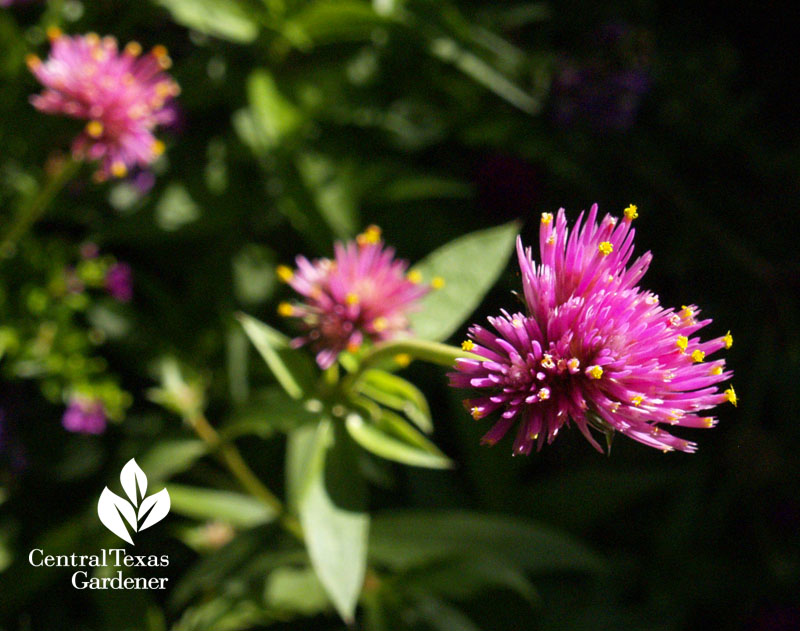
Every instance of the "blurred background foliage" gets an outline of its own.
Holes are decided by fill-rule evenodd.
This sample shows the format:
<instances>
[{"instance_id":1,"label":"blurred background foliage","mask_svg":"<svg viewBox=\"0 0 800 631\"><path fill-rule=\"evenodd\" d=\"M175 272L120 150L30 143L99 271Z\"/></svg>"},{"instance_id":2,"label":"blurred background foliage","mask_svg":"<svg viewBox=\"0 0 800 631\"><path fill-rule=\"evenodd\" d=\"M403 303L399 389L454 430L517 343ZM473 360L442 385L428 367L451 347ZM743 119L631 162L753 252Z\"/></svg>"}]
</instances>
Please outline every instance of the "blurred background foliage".
<instances>
[{"instance_id":1,"label":"blurred background foliage","mask_svg":"<svg viewBox=\"0 0 800 631\"><path fill-rule=\"evenodd\" d=\"M0 629L330 629L342 627L301 546L275 526L271 512L241 491L179 419L150 401L179 369L215 424L227 429L259 477L275 489L284 487L284 424L273 379L233 316L242 309L282 329L274 308L289 292L276 282L275 267L299 254L330 255L332 242L377 223L401 256L414 262L457 236L520 218L525 241L533 241L539 213L566 206L572 217L595 201L614 214L631 202L639 205L637 250L656 254L646 283L668 304L698 303L713 320L710 336L732 331L736 341L729 358L741 404L721 410L719 428L697 436L700 453L663 455L620 438L608 458L595 453L574 431L528 458L510 458L510 445L478 446L485 426L467 417L439 368L414 363L401 373L429 396L436 445L456 463L453 471L422 470L362 456L372 520L368 572L357 619L364 629L795 629L800 627L800 499L797 494L800 360L797 245L798 121L791 88L798 76L793 3L704 5L660 2L554 3L406 0L159 0L151 2L52 0L0 8L0 206L4 223L33 198L69 146L80 123L39 114L27 100L38 87L23 63L27 52L46 53L45 26L57 23L66 33L94 32L168 47L181 90L178 122L166 131L167 152L150 173L96 185L84 170L64 189L32 232L0 261ZM29 567L26 553L35 546L53 553L88 553L117 544L95 519L96 497L135 455L155 488L170 479L171 519L139 537L136 553L170 554L170 590L162 592L76 592L63 572ZM85 387L103 398L117 422L101 437L67 434L60 425L67 392ZM80 253L86 242L99 245L98 266L125 261L133 271L132 301L114 301ZM510 268L477 308L476 320L511 304L518 279ZM61 285L77 274L88 290L72 299Z\"/></svg>"}]
</instances>

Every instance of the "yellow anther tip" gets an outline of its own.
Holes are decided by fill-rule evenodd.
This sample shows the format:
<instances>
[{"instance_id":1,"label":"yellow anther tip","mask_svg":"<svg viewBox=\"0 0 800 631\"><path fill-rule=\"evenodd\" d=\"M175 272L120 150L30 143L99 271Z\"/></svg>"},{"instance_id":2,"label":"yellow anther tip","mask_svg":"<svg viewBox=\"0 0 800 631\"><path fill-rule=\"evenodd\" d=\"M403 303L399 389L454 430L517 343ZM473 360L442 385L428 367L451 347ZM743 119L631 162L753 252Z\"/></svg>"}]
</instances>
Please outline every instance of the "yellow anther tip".
<instances>
[{"instance_id":1,"label":"yellow anther tip","mask_svg":"<svg viewBox=\"0 0 800 631\"><path fill-rule=\"evenodd\" d=\"M473 350L475 345L473 341L471 340L466 340L462 342L461 346L462 350L466 351L468 352Z\"/></svg>"},{"instance_id":2,"label":"yellow anther tip","mask_svg":"<svg viewBox=\"0 0 800 631\"><path fill-rule=\"evenodd\" d=\"M731 403L736 407L738 402L736 393L732 385L727 390L723 391L727 401Z\"/></svg>"},{"instance_id":3,"label":"yellow anther tip","mask_svg":"<svg viewBox=\"0 0 800 631\"><path fill-rule=\"evenodd\" d=\"M698 350L693 351L691 356L693 361L699 363L699 362L703 362L705 357L705 352L701 350L697 349Z\"/></svg>"},{"instance_id":4,"label":"yellow anther tip","mask_svg":"<svg viewBox=\"0 0 800 631\"><path fill-rule=\"evenodd\" d=\"M405 353L400 353L393 357L394 361L398 366L403 367L407 366L412 362L412 358L409 354Z\"/></svg>"},{"instance_id":5,"label":"yellow anther tip","mask_svg":"<svg viewBox=\"0 0 800 631\"><path fill-rule=\"evenodd\" d=\"M470 411L470 413L473 418L473 419L478 420L483 416L482 412L476 407L472 407Z\"/></svg>"},{"instance_id":6,"label":"yellow anther tip","mask_svg":"<svg viewBox=\"0 0 800 631\"><path fill-rule=\"evenodd\" d=\"M412 270L407 273L406 277L409 282L416 284L420 283L422 280L422 275L420 271L416 270Z\"/></svg>"},{"instance_id":7,"label":"yellow anther tip","mask_svg":"<svg viewBox=\"0 0 800 631\"><path fill-rule=\"evenodd\" d=\"M345 302L346 304L351 306L356 305L359 303L359 296L356 294L351 292L351 293L346 294L345 298Z\"/></svg>"},{"instance_id":8,"label":"yellow anther tip","mask_svg":"<svg viewBox=\"0 0 800 631\"><path fill-rule=\"evenodd\" d=\"M26 57L26 63L28 67L32 69L37 67L41 65L42 61L37 55L33 54L28 54Z\"/></svg>"},{"instance_id":9,"label":"yellow anther tip","mask_svg":"<svg viewBox=\"0 0 800 631\"><path fill-rule=\"evenodd\" d=\"M126 45L125 50L126 53L132 56L139 56L142 52L142 47L139 43L135 41L131 41Z\"/></svg>"},{"instance_id":10,"label":"yellow anther tip","mask_svg":"<svg viewBox=\"0 0 800 631\"><path fill-rule=\"evenodd\" d=\"M155 156L162 156L165 150L165 145L163 141L156 139L152 145L152 151Z\"/></svg>"},{"instance_id":11,"label":"yellow anther tip","mask_svg":"<svg viewBox=\"0 0 800 631\"><path fill-rule=\"evenodd\" d=\"M86 126L86 133L93 138L99 138L102 134L104 130L104 126L101 122L96 120L91 120Z\"/></svg>"},{"instance_id":12,"label":"yellow anther tip","mask_svg":"<svg viewBox=\"0 0 800 631\"><path fill-rule=\"evenodd\" d=\"M384 331L388 326L388 320L383 316L373 319L372 325L373 329L378 332Z\"/></svg>"},{"instance_id":13,"label":"yellow anther tip","mask_svg":"<svg viewBox=\"0 0 800 631\"><path fill-rule=\"evenodd\" d=\"M57 39L61 37L63 33L60 28L54 25L50 25L52 26L47 27L46 32L48 39L52 41Z\"/></svg>"},{"instance_id":14,"label":"yellow anther tip","mask_svg":"<svg viewBox=\"0 0 800 631\"><path fill-rule=\"evenodd\" d=\"M279 265L276 269L276 273L279 279L283 282L288 282L294 277L294 273L292 269L285 265Z\"/></svg>"},{"instance_id":15,"label":"yellow anther tip","mask_svg":"<svg viewBox=\"0 0 800 631\"><path fill-rule=\"evenodd\" d=\"M436 290L441 289L444 287L446 283L444 278L439 276L435 276L431 281L431 287Z\"/></svg>"},{"instance_id":16,"label":"yellow anther tip","mask_svg":"<svg viewBox=\"0 0 800 631\"><path fill-rule=\"evenodd\" d=\"M676 341L676 346L682 351L680 352L685 352L688 346L688 336L679 335Z\"/></svg>"},{"instance_id":17,"label":"yellow anther tip","mask_svg":"<svg viewBox=\"0 0 800 631\"><path fill-rule=\"evenodd\" d=\"M604 256L609 255L613 250L613 246L609 241L605 241L600 243L598 247L598 251Z\"/></svg>"},{"instance_id":18,"label":"yellow anther tip","mask_svg":"<svg viewBox=\"0 0 800 631\"><path fill-rule=\"evenodd\" d=\"M644 400L644 397L641 395L635 395L631 400L634 405L638 407Z\"/></svg>"},{"instance_id":19,"label":"yellow anther tip","mask_svg":"<svg viewBox=\"0 0 800 631\"><path fill-rule=\"evenodd\" d=\"M543 212L541 216L541 223L546 225L551 223L553 219L553 215L551 213Z\"/></svg>"},{"instance_id":20,"label":"yellow anther tip","mask_svg":"<svg viewBox=\"0 0 800 631\"><path fill-rule=\"evenodd\" d=\"M731 347L733 343L733 339L731 334L729 330L724 337L722 339L725 345L726 350L727 349L731 348Z\"/></svg>"},{"instance_id":21,"label":"yellow anther tip","mask_svg":"<svg viewBox=\"0 0 800 631\"><path fill-rule=\"evenodd\" d=\"M638 208L635 204L631 204L623 210L626 219L630 221L638 217Z\"/></svg>"},{"instance_id":22,"label":"yellow anther tip","mask_svg":"<svg viewBox=\"0 0 800 631\"><path fill-rule=\"evenodd\" d=\"M360 245L376 244L380 241L382 233L381 228L375 225L371 225L366 228L364 232L360 234L356 237L357 243Z\"/></svg>"},{"instance_id":23,"label":"yellow anther tip","mask_svg":"<svg viewBox=\"0 0 800 631\"><path fill-rule=\"evenodd\" d=\"M117 161L112 164L110 170L112 175L118 178L121 178L126 176L128 172L126 165L123 162Z\"/></svg>"},{"instance_id":24,"label":"yellow anther tip","mask_svg":"<svg viewBox=\"0 0 800 631\"><path fill-rule=\"evenodd\" d=\"M599 366L592 366L587 370L587 374L589 378L597 380L601 378L603 374L603 369Z\"/></svg>"},{"instance_id":25,"label":"yellow anther tip","mask_svg":"<svg viewBox=\"0 0 800 631\"><path fill-rule=\"evenodd\" d=\"M280 316L286 317L290 317L294 315L294 309L292 305L287 302L283 302L279 304L277 311Z\"/></svg>"}]
</instances>

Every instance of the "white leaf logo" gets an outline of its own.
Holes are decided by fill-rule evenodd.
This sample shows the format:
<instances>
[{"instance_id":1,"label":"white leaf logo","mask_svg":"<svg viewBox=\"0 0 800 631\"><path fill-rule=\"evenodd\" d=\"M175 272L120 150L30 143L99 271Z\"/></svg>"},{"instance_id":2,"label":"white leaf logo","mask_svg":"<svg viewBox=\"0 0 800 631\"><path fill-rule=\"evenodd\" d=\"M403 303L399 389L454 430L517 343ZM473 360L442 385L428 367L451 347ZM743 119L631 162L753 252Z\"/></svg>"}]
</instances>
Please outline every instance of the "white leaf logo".
<instances>
[{"instance_id":1,"label":"white leaf logo","mask_svg":"<svg viewBox=\"0 0 800 631\"><path fill-rule=\"evenodd\" d=\"M130 502L114 493L105 487L99 499L97 509L100 520L109 530L125 541L133 545L133 541L125 521L133 532L141 531L161 521L170 511L170 498L166 488L148 497L145 496L147 488L147 476L132 458L123 468L120 474L121 485Z\"/></svg>"}]
</instances>

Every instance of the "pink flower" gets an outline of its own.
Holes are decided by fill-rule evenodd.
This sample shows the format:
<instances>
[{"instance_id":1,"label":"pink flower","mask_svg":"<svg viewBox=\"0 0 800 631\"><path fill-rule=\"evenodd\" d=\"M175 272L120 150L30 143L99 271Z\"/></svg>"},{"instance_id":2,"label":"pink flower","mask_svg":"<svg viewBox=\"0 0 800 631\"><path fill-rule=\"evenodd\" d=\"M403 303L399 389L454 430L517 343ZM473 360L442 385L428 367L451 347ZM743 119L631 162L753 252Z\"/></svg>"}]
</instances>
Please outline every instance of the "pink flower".
<instances>
[{"instance_id":1,"label":"pink flower","mask_svg":"<svg viewBox=\"0 0 800 631\"><path fill-rule=\"evenodd\" d=\"M652 258L649 251L628 266L633 250L632 220L638 215L635 205L626 208L622 222L608 215L597 225L597 205L593 206L584 225L581 216L570 234L563 208L556 217L543 213L540 231L540 264L533 263L530 248L524 249L519 239L517 245L527 313L508 314L488 319L494 331L474 324L462 348L481 357L457 360L456 372L449 374L452 387L475 389L479 394L464 404L476 420L498 411L501 417L483 438L483 443L496 444L513 425L517 425L514 453L529 453L535 442L538 450L546 439L549 444L563 426L572 421L595 448L602 449L589 431L590 426L607 434L617 431L644 444L667 451L675 449L692 453L697 445L664 431L663 426L706 428L716 425L716 418L699 414L726 401L737 404L733 386L721 393L717 384L733 376L722 359L708 360L709 355L732 344L730 333L704 342L695 334L712 320L698 320L699 309L693 305L677 310L660 306L658 296L637 286Z\"/></svg>"},{"instance_id":2,"label":"pink flower","mask_svg":"<svg viewBox=\"0 0 800 631\"><path fill-rule=\"evenodd\" d=\"M71 432L87 434L103 434L106 428L107 422L105 409L102 403L98 400L79 397L73 397L63 416L62 424L65 429Z\"/></svg>"},{"instance_id":3,"label":"pink flower","mask_svg":"<svg viewBox=\"0 0 800 631\"><path fill-rule=\"evenodd\" d=\"M345 350L356 351L365 340L380 342L408 332L409 322L406 314L431 287L421 284L420 274L413 271L406 275L407 262L394 258L394 249L384 248L379 227L370 226L365 232L347 244L335 243L335 259L319 259L311 261L302 256L296 257L297 271L281 265L277 274L307 301L293 304L282 303L278 310L281 315L298 319L304 335L293 340L293 347L299 347L308 344L317 352L316 358L319 366L324 369L334 364L339 354ZM434 279L433 287L441 283L441 279Z\"/></svg>"},{"instance_id":4,"label":"pink flower","mask_svg":"<svg viewBox=\"0 0 800 631\"><path fill-rule=\"evenodd\" d=\"M164 144L153 135L156 126L171 123L175 110L169 107L170 100L179 94L179 87L163 70L172 65L164 46L157 46L143 56L139 43L131 42L120 52L114 37L101 38L93 33L83 36L64 36L55 28L48 32L52 42L51 56L44 62L35 56L28 57L28 67L45 88L44 92L31 98L31 102L39 110L48 113L59 113L75 118L88 120L86 127L74 141L72 151L76 159L100 160L100 166L95 175L101 181L111 176L122 177L134 166L147 167L164 151Z\"/></svg>"},{"instance_id":5,"label":"pink flower","mask_svg":"<svg viewBox=\"0 0 800 631\"><path fill-rule=\"evenodd\" d=\"M109 294L115 299L120 302L130 302L133 297L133 280L131 267L127 263L119 262L113 264L107 271L104 281L105 287Z\"/></svg>"}]
</instances>

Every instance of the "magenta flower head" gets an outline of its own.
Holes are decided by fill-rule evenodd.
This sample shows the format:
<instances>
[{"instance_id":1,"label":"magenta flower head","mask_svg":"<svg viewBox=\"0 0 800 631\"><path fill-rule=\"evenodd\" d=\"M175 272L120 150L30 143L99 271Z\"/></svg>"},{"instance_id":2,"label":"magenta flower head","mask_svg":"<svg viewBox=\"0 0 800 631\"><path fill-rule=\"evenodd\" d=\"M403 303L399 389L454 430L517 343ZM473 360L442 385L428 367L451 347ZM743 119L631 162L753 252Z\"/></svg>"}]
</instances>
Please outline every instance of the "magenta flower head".
<instances>
[{"instance_id":1,"label":"magenta flower head","mask_svg":"<svg viewBox=\"0 0 800 631\"><path fill-rule=\"evenodd\" d=\"M144 55L139 43L131 42L120 52L114 37L100 37L93 33L82 36L64 36L58 29L52 28L47 32L53 44L50 56L45 62L33 55L28 58L28 67L45 88L44 92L31 98L31 102L39 111L61 114L88 121L84 130L74 141L72 151L76 159L98 160L100 164L95 176L98 180L125 176L133 166L146 167L164 152L164 145L153 133L157 126L171 123L175 112L168 104L180 91L176 82L163 71L172 65L164 46L157 46Z\"/></svg>"},{"instance_id":2,"label":"magenta flower head","mask_svg":"<svg viewBox=\"0 0 800 631\"><path fill-rule=\"evenodd\" d=\"M479 357L459 359L449 381L453 387L474 389L478 394L464 403L475 420L499 412L499 419L482 440L493 445L517 424L513 453L528 454L535 443L538 450L546 440L549 444L563 426L573 422L596 449L603 450L590 432L590 427L610 436L616 431L647 445L666 451L695 451L697 445L668 433L664 426L703 428L714 427L717 419L700 413L726 401L737 404L733 386L721 393L718 384L732 376L723 359L708 360L709 355L732 344L731 333L703 342L696 333L712 320L698 320L699 309L694 304L677 310L660 306L658 296L637 286L652 258L649 252L627 265L633 252L632 220L638 216L636 206L626 207L622 221L608 215L598 224L595 204L582 226L583 213L570 233L563 208L555 219L549 212L542 215L540 234L540 264L533 263L531 252L518 238L517 247L527 312L488 318L494 331L474 324L462 347Z\"/></svg>"},{"instance_id":3,"label":"magenta flower head","mask_svg":"<svg viewBox=\"0 0 800 631\"><path fill-rule=\"evenodd\" d=\"M104 281L105 287L109 294L115 299L120 302L130 302L133 297L133 280L131 267L127 263L121 262L117 262L110 266L106 273Z\"/></svg>"},{"instance_id":4,"label":"magenta flower head","mask_svg":"<svg viewBox=\"0 0 800 631\"><path fill-rule=\"evenodd\" d=\"M62 423L63 427L70 432L88 434L101 434L106 430L107 420L105 409L103 405L99 400L77 396L72 398L63 416Z\"/></svg>"},{"instance_id":5,"label":"magenta flower head","mask_svg":"<svg viewBox=\"0 0 800 631\"><path fill-rule=\"evenodd\" d=\"M406 274L408 262L394 258L394 249L384 247L378 226L370 226L353 241L344 244L336 242L334 259L318 259L311 262L301 255L296 258L297 270L281 265L277 270L280 279L288 284L306 300L296 304L280 303L278 310L281 315L298 319L304 334L291 342L294 348L309 344L315 352L318 365L324 370L334 364L339 354L344 350L355 351L366 341L379 342L407 333L409 329L409 321L406 314L416 306L417 301L429 291L431 287L421 283L422 279L418 272L412 271ZM432 280L432 287L441 286L442 280L438 278Z\"/></svg>"}]
</instances>

